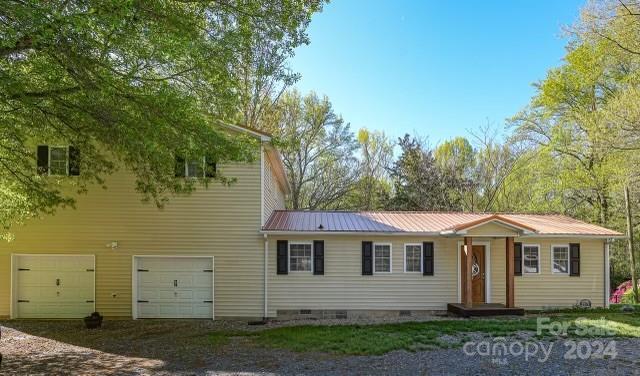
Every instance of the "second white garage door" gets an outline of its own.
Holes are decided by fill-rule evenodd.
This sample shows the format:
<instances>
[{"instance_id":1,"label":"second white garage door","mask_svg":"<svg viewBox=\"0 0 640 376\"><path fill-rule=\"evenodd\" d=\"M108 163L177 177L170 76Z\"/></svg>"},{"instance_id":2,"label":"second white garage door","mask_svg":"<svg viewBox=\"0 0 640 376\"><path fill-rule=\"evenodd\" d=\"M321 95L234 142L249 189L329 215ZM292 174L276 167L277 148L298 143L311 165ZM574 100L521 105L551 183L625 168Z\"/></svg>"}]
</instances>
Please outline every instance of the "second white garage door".
<instances>
[{"instance_id":1,"label":"second white garage door","mask_svg":"<svg viewBox=\"0 0 640 376\"><path fill-rule=\"evenodd\" d=\"M136 298L137 318L213 318L213 257L134 257L134 266L136 289L137 294Z\"/></svg>"}]
</instances>

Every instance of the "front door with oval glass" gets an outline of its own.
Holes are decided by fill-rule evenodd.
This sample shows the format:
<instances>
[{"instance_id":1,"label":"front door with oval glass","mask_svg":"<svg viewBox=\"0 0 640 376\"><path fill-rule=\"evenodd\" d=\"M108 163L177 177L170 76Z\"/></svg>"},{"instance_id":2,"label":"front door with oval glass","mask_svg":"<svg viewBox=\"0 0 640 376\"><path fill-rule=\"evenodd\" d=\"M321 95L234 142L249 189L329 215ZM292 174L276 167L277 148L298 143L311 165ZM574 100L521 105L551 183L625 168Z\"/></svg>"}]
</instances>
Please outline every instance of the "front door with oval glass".
<instances>
[{"instance_id":1,"label":"front door with oval glass","mask_svg":"<svg viewBox=\"0 0 640 376\"><path fill-rule=\"evenodd\" d=\"M481 304L486 302L485 291L485 277L486 273L485 266L485 246L481 245L473 245L471 278L472 276L472 300L473 304ZM464 263L461 261L461 273L464 273ZM464 246L462 246L462 250L464 250ZM461 289L465 288L461 285ZM463 280L461 277L461 284Z\"/></svg>"},{"instance_id":2,"label":"front door with oval glass","mask_svg":"<svg viewBox=\"0 0 640 376\"><path fill-rule=\"evenodd\" d=\"M485 303L485 247L480 245L473 245L472 279L472 300L474 304L479 303Z\"/></svg>"}]
</instances>

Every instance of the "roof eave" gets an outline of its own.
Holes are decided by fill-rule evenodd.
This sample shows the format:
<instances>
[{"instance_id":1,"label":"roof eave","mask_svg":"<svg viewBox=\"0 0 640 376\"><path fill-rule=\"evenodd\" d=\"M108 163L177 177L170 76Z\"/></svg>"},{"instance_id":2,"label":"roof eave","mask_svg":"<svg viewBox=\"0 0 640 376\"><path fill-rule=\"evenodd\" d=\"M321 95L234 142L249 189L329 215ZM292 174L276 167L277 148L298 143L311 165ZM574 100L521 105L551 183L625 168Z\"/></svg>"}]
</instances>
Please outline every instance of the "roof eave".
<instances>
[{"instance_id":1,"label":"roof eave","mask_svg":"<svg viewBox=\"0 0 640 376\"><path fill-rule=\"evenodd\" d=\"M464 233L456 232L449 230L437 232L387 232L365 231L307 231L273 230L259 230L261 234L280 236L289 235L349 235L386 236L420 236L443 237L457 237L464 236ZM518 236L522 238L567 238L596 239L622 239L627 237L625 235L593 234L549 234L529 232Z\"/></svg>"},{"instance_id":2,"label":"roof eave","mask_svg":"<svg viewBox=\"0 0 640 376\"><path fill-rule=\"evenodd\" d=\"M365 231L326 231L328 230L320 231L299 231L277 230L260 230L260 233L268 235L357 235L380 236L440 236L440 232L387 232Z\"/></svg>"}]
</instances>

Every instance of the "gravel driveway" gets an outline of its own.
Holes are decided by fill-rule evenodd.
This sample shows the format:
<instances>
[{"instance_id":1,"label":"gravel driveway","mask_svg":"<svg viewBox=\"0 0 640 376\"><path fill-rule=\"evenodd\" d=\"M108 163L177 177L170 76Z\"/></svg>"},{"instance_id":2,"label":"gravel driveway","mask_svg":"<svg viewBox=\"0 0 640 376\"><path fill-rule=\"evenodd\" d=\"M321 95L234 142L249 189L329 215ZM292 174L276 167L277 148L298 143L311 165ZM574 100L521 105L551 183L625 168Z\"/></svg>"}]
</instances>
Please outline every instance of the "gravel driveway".
<instances>
[{"instance_id":1,"label":"gravel driveway","mask_svg":"<svg viewBox=\"0 0 640 376\"><path fill-rule=\"evenodd\" d=\"M566 348L559 343L555 343L548 360L542 364L536 359L526 360L521 356L496 359L480 355L468 356L460 349L437 350L413 353L398 351L379 356L344 356L314 353L298 353L257 347L244 337L233 338L229 343L217 347L208 340L207 333L217 330L261 330L265 327L247 325L243 322L219 321L105 321L102 329L95 331L84 330L81 321L14 321L0 322L2 329L0 348L4 358L0 374L75 375L143 375L287 374L330 375L359 374L423 375L509 375L513 374L546 375L640 375L640 339L616 340L618 355L615 359L564 360Z\"/></svg>"}]
</instances>

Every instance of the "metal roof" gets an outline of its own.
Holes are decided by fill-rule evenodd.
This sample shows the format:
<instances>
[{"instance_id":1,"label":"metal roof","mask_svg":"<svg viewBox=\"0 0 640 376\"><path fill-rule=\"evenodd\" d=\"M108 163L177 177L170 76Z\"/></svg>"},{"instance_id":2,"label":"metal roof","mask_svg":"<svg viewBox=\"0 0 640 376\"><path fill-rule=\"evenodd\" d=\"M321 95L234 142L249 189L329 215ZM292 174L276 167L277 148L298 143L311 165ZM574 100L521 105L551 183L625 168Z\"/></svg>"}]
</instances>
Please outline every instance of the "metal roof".
<instances>
[{"instance_id":1,"label":"metal roof","mask_svg":"<svg viewBox=\"0 0 640 376\"><path fill-rule=\"evenodd\" d=\"M341 211L306 211L278 210L271 215L262 230L266 232L291 232L370 233L443 234L455 234L464 232L468 228L491 222L496 222L515 227L529 234L550 235L568 235L614 237L624 236L621 233L599 226L580 221L566 216L554 214L503 214L481 213L445 212L378 211L363 211L359 212Z\"/></svg>"}]
</instances>

